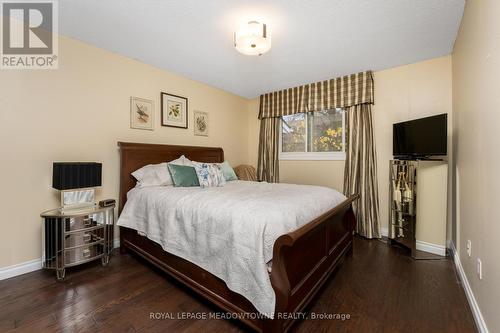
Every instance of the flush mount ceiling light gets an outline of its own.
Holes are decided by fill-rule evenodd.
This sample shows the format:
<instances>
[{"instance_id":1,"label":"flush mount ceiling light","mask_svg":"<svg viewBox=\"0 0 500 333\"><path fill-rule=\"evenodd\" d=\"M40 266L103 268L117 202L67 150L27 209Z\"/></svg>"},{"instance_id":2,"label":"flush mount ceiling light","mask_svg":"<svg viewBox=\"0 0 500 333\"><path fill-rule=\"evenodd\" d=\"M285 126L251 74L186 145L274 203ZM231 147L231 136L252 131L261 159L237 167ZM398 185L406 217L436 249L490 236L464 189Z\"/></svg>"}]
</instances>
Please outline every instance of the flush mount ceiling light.
<instances>
[{"instance_id":1,"label":"flush mount ceiling light","mask_svg":"<svg viewBox=\"0 0 500 333\"><path fill-rule=\"evenodd\" d=\"M234 34L234 45L237 50L241 53L245 55L261 55L269 51L271 47L271 37L267 29L266 24L255 21L251 21L241 26Z\"/></svg>"}]
</instances>

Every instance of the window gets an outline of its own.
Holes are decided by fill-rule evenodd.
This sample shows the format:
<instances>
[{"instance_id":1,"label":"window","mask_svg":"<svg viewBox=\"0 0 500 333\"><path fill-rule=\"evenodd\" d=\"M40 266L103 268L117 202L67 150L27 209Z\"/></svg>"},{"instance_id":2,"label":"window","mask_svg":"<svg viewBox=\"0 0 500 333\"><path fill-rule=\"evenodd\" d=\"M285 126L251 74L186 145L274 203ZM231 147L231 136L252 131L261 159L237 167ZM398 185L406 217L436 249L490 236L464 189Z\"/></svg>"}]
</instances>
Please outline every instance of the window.
<instances>
[{"instance_id":1,"label":"window","mask_svg":"<svg viewBox=\"0 0 500 333\"><path fill-rule=\"evenodd\" d=\"M281 125L280 146L280 152L279 156L280 160L345 160L345 114L343 109L338 108L334 109L314 112L294 114L282 117Z\"/></svg>"}]
</instances>

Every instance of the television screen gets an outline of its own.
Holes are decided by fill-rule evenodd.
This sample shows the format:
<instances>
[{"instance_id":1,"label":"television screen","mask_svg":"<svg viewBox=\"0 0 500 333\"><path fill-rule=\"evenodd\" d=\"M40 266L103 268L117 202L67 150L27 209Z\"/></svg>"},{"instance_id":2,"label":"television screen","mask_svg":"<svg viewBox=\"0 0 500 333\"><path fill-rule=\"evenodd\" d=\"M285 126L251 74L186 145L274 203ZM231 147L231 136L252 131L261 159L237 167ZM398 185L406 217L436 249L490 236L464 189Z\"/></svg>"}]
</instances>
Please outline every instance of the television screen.
<instances>
[{"instance_id":1,"label":"television screen","mask_svg":"<svg viewBox=\"0 0 500 333\"><path fill-rule=\"evenodd\" d=\"M393 124L393 155L399 157L411 157L442 156L447 154L447 114L443 114L434 116Z\"/></svg>"}]
</instances>

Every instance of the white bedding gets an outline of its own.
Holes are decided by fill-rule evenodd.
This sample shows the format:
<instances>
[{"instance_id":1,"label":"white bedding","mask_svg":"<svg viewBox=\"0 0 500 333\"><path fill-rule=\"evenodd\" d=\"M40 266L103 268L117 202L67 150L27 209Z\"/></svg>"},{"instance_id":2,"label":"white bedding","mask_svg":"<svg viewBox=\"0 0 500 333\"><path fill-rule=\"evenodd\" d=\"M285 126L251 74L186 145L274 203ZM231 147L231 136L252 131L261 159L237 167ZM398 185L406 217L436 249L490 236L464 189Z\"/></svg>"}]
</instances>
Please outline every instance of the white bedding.
<instances>
[{"instance_id":1,"label":"white bedding","mask_svg":"<svg viewBox=\"0 0 500 333\"><path fill-rule=\"evenodd\" d=\"M160 244L164 250L187 260L197 265L225 281L229 289L244 296L255 306L258 311L272 318L275 305L275 296L267 269L266 263L272 259L273 244L278 237L296 229L329 210L347 198L340 193L327 187L286 184L276 184L241 181L231 181L223 187L176 187L166 186L135 188L129 191L126 204L118 221L118 225L134 229L147 235L148 238Z\"/></svg>"}]
</instances>

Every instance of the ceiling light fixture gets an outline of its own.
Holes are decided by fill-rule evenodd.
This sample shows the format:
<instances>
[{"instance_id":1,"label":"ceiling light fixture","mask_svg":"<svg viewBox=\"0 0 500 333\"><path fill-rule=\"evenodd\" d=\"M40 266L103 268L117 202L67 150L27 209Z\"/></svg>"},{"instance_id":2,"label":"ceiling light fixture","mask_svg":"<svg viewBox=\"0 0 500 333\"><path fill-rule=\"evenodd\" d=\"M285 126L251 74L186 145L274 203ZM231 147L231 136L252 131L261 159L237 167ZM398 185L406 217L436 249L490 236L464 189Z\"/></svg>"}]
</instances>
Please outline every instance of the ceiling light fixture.
<instances>
[{"instance_id":1,"label":"ceiling light fixture","mask_svg":"<svg viewBox=\"0 0 500 333\"><path fill-rule=\"evenodd\" d=\"M266 24L255 21L249 21L248 23L241 26L234 34L234 47L241 53L245 55L261 55L269 51L271 47L271 37L267 28Z\"/></svg>"}]
</instances>

